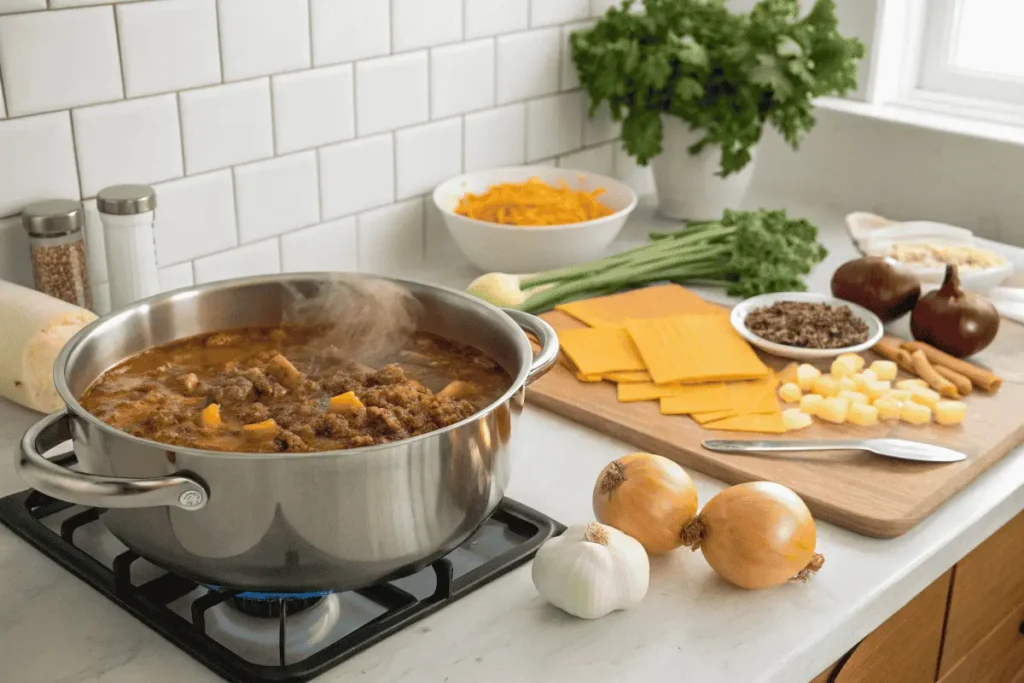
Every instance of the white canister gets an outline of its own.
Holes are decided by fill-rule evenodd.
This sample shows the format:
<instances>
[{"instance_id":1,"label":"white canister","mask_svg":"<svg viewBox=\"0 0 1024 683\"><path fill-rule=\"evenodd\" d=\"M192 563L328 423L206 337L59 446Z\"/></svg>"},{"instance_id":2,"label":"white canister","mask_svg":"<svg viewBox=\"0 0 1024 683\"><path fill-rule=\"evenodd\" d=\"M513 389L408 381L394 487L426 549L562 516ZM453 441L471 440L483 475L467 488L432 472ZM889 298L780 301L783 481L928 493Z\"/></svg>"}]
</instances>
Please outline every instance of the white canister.
<instances>
[{"instance_id":1,"label":"white canister","mask_svg":"<svg viewBox=\"0 0 1024 683\"><path fill-rule=\"evenodd\" d=\"M97 196L97 206L103 226L108 270L111 304L113 311L133 302L160 292L155 250L154 219L156 204L155 189L146 185L118 185L102 189Z\"/></svg>"}]
</instances>

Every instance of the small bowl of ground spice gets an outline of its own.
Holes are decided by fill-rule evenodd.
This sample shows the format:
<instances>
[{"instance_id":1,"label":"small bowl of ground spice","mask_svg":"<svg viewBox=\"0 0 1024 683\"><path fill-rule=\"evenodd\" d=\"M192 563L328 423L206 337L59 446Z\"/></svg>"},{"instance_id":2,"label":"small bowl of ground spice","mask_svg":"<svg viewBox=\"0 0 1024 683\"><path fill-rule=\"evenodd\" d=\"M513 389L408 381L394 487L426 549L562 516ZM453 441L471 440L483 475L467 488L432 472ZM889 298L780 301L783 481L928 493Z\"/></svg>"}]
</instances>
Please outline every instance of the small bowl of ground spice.
<instances>
[{"instance_id":1,"label":"small bowl of ground spice","mask_svg":"<svg viewBox=\"0 0 1024 683\"><path fill-rule=\"evenodd\" d=\"M797 360L820 360L832 358L844 353L860 352L873 346L883 336L883 327L879 318L863 307L826 295L790 292L761 295L746 300L737 305L731 312L732 325L741 336L754 346L772 355Z\"/></svg>"}]
</instances>

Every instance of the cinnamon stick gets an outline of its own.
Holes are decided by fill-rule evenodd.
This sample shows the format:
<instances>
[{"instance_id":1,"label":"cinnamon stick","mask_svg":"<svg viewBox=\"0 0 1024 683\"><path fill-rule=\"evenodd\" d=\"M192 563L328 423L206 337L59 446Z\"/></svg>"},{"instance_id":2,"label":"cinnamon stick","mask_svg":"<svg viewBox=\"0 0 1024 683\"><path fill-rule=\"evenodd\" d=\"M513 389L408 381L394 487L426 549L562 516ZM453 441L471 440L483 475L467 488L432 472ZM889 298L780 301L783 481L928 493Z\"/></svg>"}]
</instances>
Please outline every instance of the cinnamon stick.
<instances>
[{"instance_id":1,"label":"cinnamon stick","mask_svg":"<svg viewBox=\"0 0 1024 683\"><path fill-rule=\"evenodd\" d=\"M971 380L962 374L942 365L933 365L934 369L941 375L955 385L961 396L965 396L972 392L973 385Z\"/></svg>"},{"instance_id":2,"label":"cinnamon stick","mask_svg":"<svg viewBox=\"0 0 1024 683\"><path fill-rule=\"evenodd\" d=\"M899 367L909 373L917 374L911 358L910 352L902 348L903 340L892 336L887 335L882 337L872 348L875 353L891 361L896 362Z\"/></svg>"},{"instance_id":3,"label":"cinnamon stick","mask_svg":"<svg viewBox=\"0 0 1024 683\"><path fill-rule=\"evenodd\" d=\"M949 380L937 372L922 350L918 349L911 353L911 358L915 372L920 378L924 380L941 395L949 398L956 399L960 398L959 392L956 386Z\"/></svg>"},{"instance_id":4,"label":"cinnamon stick","mask_svg":"<svg viewBox=\"0 0 1024 683\"><path fill-rule=\"evenodd\" d=\"M913 342L903 342L902 348L910 352L921 350L930 362L934 365L945 367L958 373L969 379L974 386L990 393L996 392L1002 384L1002 378L989 371L963 360L950 355L924 342L915 341Z\"/></svg>"}]
</instances>

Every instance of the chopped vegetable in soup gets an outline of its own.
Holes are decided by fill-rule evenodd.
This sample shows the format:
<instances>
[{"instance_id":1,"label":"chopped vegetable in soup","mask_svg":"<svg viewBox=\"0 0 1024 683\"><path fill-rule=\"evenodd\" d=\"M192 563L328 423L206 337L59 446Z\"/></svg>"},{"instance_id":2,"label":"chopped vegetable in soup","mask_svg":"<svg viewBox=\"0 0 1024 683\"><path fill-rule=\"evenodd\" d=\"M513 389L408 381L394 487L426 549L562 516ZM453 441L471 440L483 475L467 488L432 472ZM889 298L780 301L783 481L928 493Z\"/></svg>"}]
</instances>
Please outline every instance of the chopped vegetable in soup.
<instances>
[{"instance_id":1,"label":"chopped vegetable in soup","mask_svg":"<svg viewBox=\"0 0 1024 683\"><path fill-rule=\"evenodd\" d=\"M388 363L376 368L361 364L325 342L315 327L244 328L193 337L152 348L123 362L101 375L80 399L84 408L101 420L132 435L173 445L232 452L310 452L354 448L391 442L427 433L458 422L495 401L510 386L510 378L496 362L474 348L423 332L416 332Z\"/></svg>"}]
</instances>

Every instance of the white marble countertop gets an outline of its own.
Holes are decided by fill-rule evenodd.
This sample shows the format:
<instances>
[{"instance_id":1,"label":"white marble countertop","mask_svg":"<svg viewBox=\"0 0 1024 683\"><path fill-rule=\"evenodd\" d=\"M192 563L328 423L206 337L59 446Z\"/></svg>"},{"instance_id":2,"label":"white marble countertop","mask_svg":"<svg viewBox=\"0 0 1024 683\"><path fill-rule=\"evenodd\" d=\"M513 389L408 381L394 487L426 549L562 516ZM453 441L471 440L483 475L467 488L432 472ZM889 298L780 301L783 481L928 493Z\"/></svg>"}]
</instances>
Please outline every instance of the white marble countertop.
<instances>
[{"instance_id":1,"label":"white marble countertop","mask_svg":"<svg viewBox=\"0 0 1024 683\"><path fill-rule=\"evenodd\" d=\"M717 579L700 556L683 550L653 561L650 593L638 607L595 621L576 620L543 603L533 588L528 568L520 568L318 677L321 682L542 683L581 680L597 683L643 680L676 680L706 683L806 683L993 532L1024 509L1024 451L1018 448L909 533L894 540L869 539L821 522L817 546L827 559L824 570L810 582L755 593L734 588ZM2 527L0 532L0 680L30 683L124 683L217 682L218 677ZM592 484L604 464L634 448L532 407L521 419L510 496L567 524L590 521ZM823 227L823 240L833 253L811 280L812 289L825 289L827 273L853 254L842 233L840 214L801 206L801 213ZM22 432L38 415L0 400L0 453L13 453ZM671 228L643 211L632 221L623 244L642 237L648 229ZM473 272L449 265L444 273L428 269L421 277L461 286ZM24 489L9 463L0 467L0 496ZM723 483L695 473L701 502L723 488Z\"/></svg>"}]
</instances>

